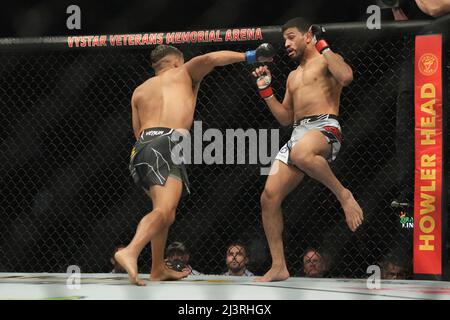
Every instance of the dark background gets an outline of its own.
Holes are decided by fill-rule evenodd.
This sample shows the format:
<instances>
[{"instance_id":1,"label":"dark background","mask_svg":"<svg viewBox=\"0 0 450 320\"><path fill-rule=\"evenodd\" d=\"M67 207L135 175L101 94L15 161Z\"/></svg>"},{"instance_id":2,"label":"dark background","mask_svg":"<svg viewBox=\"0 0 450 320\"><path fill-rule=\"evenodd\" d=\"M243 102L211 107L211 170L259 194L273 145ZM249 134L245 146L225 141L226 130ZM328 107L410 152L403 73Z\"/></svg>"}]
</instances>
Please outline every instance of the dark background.
<instances>
[{"instance_id":1,"label":"dark background","mask_svg":"<svg viewBox=\"0 0 450 320\"><path fill-rule=\"evenodd\" d=\"M64 272L69 263L80 265L83 272L109 272L109 259L115 246L129 241L139 220L151 207L149 201L132 183L127 170L127 158L133 141L130 124L129 99L134 88L151 75L147 49L125 49L114 51L4 53L0 57L2 107L1 206L4 219L0 225L0 271ZM346 142L335 165L335 172L363 203L367 218L365 226L354 235L346 227L336 201L324 187L309 180L286 200L286 252L292 275L301 274L303 250L312 245L328 250L333 258L332 277L363 277L368 265L376 263L386 254L401 250L406 257L410 256L410 230L400 229L398 213L390 208L390 201L396 196L395 113L403 63L411 58L413 36L409 35L371 40L346 34L332 39L335 50L343 54L355 71L355 82L343 92L342 117ZM235 1L112 1L105 3L89 1L17 1L3 4L0 13L0 37L27 37L84 34L105 34L225 28L252 26L280 25L290 18L301 15L316 23L362 21L367 18L366 7L375 1L359 0L334 1L306 0L266 2L249 0ZM168 241L184 241L191 250L194 268L207 273L223 273L226 243L237 240L245 241L252 254L251 270L259 274L266 270L270 261L260 221L259 198L266 178L259 175L259 166L199 166L189 168L194 195L183 201ZM260 100L247 73L242 73L242 66L229 66L209 75L200 93L195 119L203 121L205 128L280 128ZM278 93L283 92L285 76L296 66L286 58L281 43L277 43L278 63L272 67L276 76L274 87ZM81 30L66 30L66 7L75 3L81 7ZM224 47L197 47L184 48L187 57ZM140 262L141 272L149 272L149 252L146 248ZM226 49L243 51L253 47L229 45ZM287 139L290 130L283 130L281 144ZM382 13L385 20L392 19L390 11Z\"/></svg>"},{"instance_id":2,"label":"dark background","mask_svg":"<svg viewBox=\"0 0 450 320\"><path fill-rule=\"evenodd\" d=\"M0 37L22 37L52 35L141 32L149 32L200 29L205 28L223 28L262 25L279 25L298 14L307 17L315 22L342 22L363 20L366 16L366 9L369 4L373 4L376 0L308 0L258 1L254 0L206 1L194 0L190 1L170 0L124 1L120 0L108 1L54 1L15 1L3 2L0 12ZM73 3L81 8L82 20L81 31L67 30L66 25L66 8Z\"/></svg>"}]
</instances>

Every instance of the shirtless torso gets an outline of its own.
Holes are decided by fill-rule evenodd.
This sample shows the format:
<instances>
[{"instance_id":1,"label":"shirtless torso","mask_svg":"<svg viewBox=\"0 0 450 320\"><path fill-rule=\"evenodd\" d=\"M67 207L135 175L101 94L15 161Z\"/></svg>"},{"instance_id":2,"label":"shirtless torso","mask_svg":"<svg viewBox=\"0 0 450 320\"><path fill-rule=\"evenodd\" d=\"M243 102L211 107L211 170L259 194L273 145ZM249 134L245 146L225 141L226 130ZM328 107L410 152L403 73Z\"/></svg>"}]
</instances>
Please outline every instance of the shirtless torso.
<instances>
[{"instance_id":1,"label":"shirtless torso","mask_svg":"<svg viewBox=\"0 0 450 320\"><path fill-rule=\"evenodd\" d=\"M135 89L132 99L132 106L135 110L136 124L133 128L137 137L143 129L157 127L163 127L189 130L192 124L198 91L199 87L199 83L194 84L185 66L168 70L159 75L149 79Z\"/></svg>"},{"instance_id":2,"label":"shirtless torso","mask_svg":"<svg viewBox=\"0 0 450 320\"><path fill-rule=\"evenodd\" d=\"M304 66L300 66L295 70L290 73L287 83L287 89L292 98L292 102L294 117L294 121L307 116L322 114L332 114L339 115L339 110L340 96L342 87L331 74L328 69L328 65L326 61L321 55L306 62Z\"/></svg>"},{"instance_id":3,"label":"shirtless torso","mask_svg":"<svg viewBox=\"0 0 450 320\"><path fill-rule=\"evenodd\" d=\"M323 39L325 29L319 26L311 26L301 18L293 18L282 27L287 55L300 65L288 75L284 99L280 102L269 86L271 82L271 73L267 66L258 67L253 72L261 95L275 118L284 126L293 126L291 138L280 150L272 167L271 173L268 177L261 198L262 219L272 258L272 266L266 274L256 281L279 281L287 279L289 275L284 254L282 233L284 226L282 211L282 202L301 182L306 175L320 182L334 194L342 206L347 224L351 231L355 231L363 222L363 212L350 191L343 186L333 173L328 163L335 159L342 141L341 128L338 120L340 97L343 87L350 84L353 79L353 71L340 55L334 53Z\"/></svg>"},{"instance_id":4,"label":"shirtless torso","mask_svg":"<svg viewBox=\"0 0 450 320\"><path fill-rule=\"evenodd\" d=\"M182 180L186 178L180 172L179 166L172 163L172 129L186 131L191 128L200 84L205 75L216 67L246 61L250 63L272 61L274 50L266 43L251 52L217 51L195 57L185 63L182 53L176 48L164 45L159 46L152 51L151 58L155 76L146 81L134 90L131 101L133 130L136 141L131 153L129 168L135 183L143 188L152 201L153 210L146 214L139 223L135 234L128 246L115 253L114 259L128 274L131 283L144 286L146 282L138 278L137 260L144 247L151 241L152 261L150 279L159 281L180 279L187 276L191 271L186 269L181 272L168 268L164 261L164 250L169 228L175 220L175 215L182 191Z\"/></svg>"}]
</instances>

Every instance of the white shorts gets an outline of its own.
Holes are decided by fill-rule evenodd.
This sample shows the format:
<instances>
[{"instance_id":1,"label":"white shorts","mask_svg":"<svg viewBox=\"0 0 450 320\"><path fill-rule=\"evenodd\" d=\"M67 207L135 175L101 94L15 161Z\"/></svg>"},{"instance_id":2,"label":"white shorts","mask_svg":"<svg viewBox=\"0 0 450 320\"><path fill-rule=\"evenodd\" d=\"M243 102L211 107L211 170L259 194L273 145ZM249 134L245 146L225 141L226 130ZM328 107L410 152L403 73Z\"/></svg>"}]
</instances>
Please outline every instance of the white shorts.
<instances>
[{"instance_id":1,"label":"white shorts","mask_svg":"<svg viewBox=\"0 0 450 320\"><path fill-rule=\"evenodd\" d=\"M275 160L278 160L288 165L292 165L292 162L290 158L290 152L295 144L308 132L311 130L318 130L322 132L326 138L330 147L329 157L327 158L328 162L334 161L340 149L342 141L342 137L341 128L336 115L326 114L321 114L321 115L305 117L295 122L293 128L290 140L282 147L275 158Z\"/></svg>"}]
</instances>

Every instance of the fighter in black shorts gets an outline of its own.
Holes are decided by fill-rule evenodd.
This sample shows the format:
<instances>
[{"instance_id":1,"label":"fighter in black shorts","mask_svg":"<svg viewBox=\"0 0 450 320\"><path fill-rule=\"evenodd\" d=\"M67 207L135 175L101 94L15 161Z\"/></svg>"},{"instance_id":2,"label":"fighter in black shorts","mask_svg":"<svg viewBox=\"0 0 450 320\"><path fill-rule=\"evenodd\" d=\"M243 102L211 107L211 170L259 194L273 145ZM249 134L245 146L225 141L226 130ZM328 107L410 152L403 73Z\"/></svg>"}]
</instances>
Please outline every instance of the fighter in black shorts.
<instances>
[{"instance_id":1,"label":"fighter in black shorts","mask_svg":"<svg viewBox=\"0 0 450 320\"><path fill-rule=\"evenodd\" d=\"M152 201L153 210L142 218L137 228L136 234L129 245L115 254L115 259L127 272L132 283L138 285L146 285L138 276L137 259L143 248L151 241L152 263L150 280L173 280L186 277L190 271L179 272L169 269L164 262L164 251L169 228L175 219L175 212L182 193L184 181L185 190L190 191L182 161L173 154L173 148L181 139L180 135L189 130L192 124L195 106L201 80L215 67L245 61L249 63L271 61L275 51L269 44L263 44L255 50L243 53L230 51L218 51L195 57L185 64L183 55L178 49L162 44L152 51L151 62L156 75L135 89L131 101L133 130L137 141L132 151L130 165L130 170L136 184L143 188Z\"/></svg>"},{"instance_id":2,"label":"fighter in black shorts","mask_svg":"<svg viewBox=\"0 0 450 320\"><path fill-rule=\"evenodd\" d=\"M190 194L189 182L185 166L182 158L173 160L177 155L172 153L172 149L180 142L179 136L180 132L173 129L160 127L162 128L158 128L144 129L132 150L130 161L129 169L135 183L146 191L153 185L164 185L169 176L173 177L183 182L186 192Z\"/></svg>"}]
</instances>

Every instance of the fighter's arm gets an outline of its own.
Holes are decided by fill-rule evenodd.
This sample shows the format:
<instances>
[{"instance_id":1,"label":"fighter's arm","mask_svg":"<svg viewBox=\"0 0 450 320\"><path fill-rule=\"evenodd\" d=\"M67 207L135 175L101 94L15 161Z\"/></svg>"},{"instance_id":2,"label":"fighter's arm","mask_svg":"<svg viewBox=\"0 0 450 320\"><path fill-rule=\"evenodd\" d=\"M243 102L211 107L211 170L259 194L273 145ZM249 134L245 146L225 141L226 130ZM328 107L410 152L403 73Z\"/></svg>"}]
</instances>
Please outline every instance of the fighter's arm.
<instances>
[{"instance_id":1,"label":"fighter's arm","mask_svg":"<svg viewBox=\"0 0 450 320\"><path fill-rule=\"evenodd\" d=\"M272 61L275 51L273 47L269 44L262 44L255 50L245 52L225 51L226 50L213 52L198 56L193 58L185 64L185 66L194 83L198 83L210 72L216 67L228 65L234 63L247 61L247 63L262 62L267 62Z\"/></svg>"},{"instance_id":2,"label":"fighter's arm","mask_svg":"<svg viewBox=\"0 0 450 320\"><path fill-rule=\"evenodd\" d=\"M416 0L416 3L421 10L425 13L433 17L437 17L441 16L450 12L450 0Z\"/></svg>"},{"instance_id":3,"label":"fighter's arm","mask_svg":"<svg viewBox=\"0 0 450 320\"><path fill-rule=\"evenodd\" d=\"M133 95L131 99L132 119L132 124L133 130L136 140L140 139L139 138L141 127L141 125L138 112L136 101L136 95L134 92Z\"/></svg>"},{"instance_id":4,"label":"fighter's arm","mask_svg":"<svg viewBox=\"0 0 450 320\"><path fill-rule=\"evenodd\" d=\"M210 72L216 67L223 66L234 63L241 62L245 61L246 58L245 53L241 52L227 51L217 51L197 56L193 58L185 64L185 66L194 83L198 83Z\"/></svg>"},{"instance_id":5,"label":"fighter's arm","mask_svg":"<svg viewBox=\"0 0 450 320\"><path fill-rule=\"evenodd\" d=\"M283 126L288 126L292 124L294 119L293 108L293 103L289 88L292 76L292 71L290 74L287 81L285 95L283 101L280 103L273 93L271 86L271 75L270 71L267 66L263 66L255 69L252 73L255 78L257 78L257 85L260 91L260 95L264 98L265 101L272 113L279 123Z\"/></svg>"},{"instance_id":6,"label":"fighter's arm","mask_svg":"<svg viewBox=\"0 0 450 320\"><path fill-rule=\"evenodd\" d=\"M324 51L323 55L327 61L328 65L328 69L330 72L337 80L342 86L348 86L353 80L353 72L351 67L346 63L341 55L335 53L329 50L325 52Z\"/></svg>"},{"instance_id":7,"label":"fighter's arm","mask_svg":"<svg viewBox=\"0 0 450 320\"><path fill-rule=\"evenodd\" d=\"M311 25L310 31L313 37L313 42L318 52L322 54L325 58L328 64L328 68L330 72L342 86L346 86L350 84L353 80L353 72L351 68L344 60L341 56L333 52L324 38L325 36L325 28L317 25Z\"/></svg>"}]
</instances>

